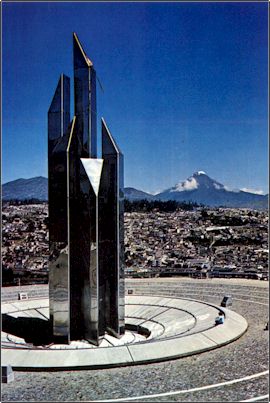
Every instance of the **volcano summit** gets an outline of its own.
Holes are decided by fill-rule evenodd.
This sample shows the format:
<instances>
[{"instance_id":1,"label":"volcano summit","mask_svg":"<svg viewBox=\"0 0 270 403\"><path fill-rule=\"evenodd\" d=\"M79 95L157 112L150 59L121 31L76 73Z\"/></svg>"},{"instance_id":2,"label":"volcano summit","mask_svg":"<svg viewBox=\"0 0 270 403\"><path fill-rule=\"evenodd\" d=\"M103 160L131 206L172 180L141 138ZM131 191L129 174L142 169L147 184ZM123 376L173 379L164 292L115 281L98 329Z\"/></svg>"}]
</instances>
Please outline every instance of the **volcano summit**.
<instances>
[{"instance_id":1,"label":"volcano summit","mask_svg":"<svg viewBox=\"0 0 270 403\"><path fill-rule=\"evenodd\" d=\"M253 208L267 208L268 200L267 195L262 195L243 191L239 189L231 190L224 185L208 176L204 171L198 171L185 180L178 183L174 186L160 193L155 196L156 199L165 200L187 201L199 203L210 206L242 207Z\"/></svg>"}]
</instances>

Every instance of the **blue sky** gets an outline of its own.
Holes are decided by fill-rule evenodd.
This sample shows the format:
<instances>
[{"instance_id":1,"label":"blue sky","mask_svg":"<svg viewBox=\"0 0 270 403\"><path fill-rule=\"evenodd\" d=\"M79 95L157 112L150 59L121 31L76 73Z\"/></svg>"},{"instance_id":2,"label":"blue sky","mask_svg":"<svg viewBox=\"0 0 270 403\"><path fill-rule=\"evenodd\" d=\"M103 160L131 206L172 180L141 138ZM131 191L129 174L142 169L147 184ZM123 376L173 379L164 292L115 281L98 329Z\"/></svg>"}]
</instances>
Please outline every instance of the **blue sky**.
<instances>
[{"instance_id":1,"label":"blue sky","mask_svg":"<svg viewBox=\"0 0 270 403\"><path fill-rule=\"evenodd\" d=\"M102 115L125 156L125 185L152 192L165 189L186 178L196 171L202 170L220 182L232 188L244 188L268 191L268 67L267 63L268 45L268 2L254 3L135 3L61 3L45 2L41 3L2 3L2 182L41 175L47 177L47 113L60 73L65 73L72 78L72 31L77 33L87 54L93 62L104 90L98 92L98 120Z\"/></svg>"}]
</instances>

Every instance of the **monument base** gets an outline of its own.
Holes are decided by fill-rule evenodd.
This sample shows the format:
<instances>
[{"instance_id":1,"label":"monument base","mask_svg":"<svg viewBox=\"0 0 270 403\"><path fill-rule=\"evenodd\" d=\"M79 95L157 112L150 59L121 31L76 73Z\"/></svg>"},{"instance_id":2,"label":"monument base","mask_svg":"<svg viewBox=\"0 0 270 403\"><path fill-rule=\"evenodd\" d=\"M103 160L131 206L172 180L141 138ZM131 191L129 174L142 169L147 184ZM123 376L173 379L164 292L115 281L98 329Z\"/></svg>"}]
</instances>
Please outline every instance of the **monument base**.
<instances>
[{"instance_id":1,"label":"monument base","mask_svg":"<svg viewBox=\"0 0 270 403\"><path fill-rule=\"evenodd\" d=\"M12 324L12 334L8 328L9 321L5 319L2 335L2 359L3 365L10 365L17 370L57 370L80 369L93 369L151 363L174 359L203 352L220 347L232 342L241 336L247 329L248 325L246 320L238 314L228 309L200 301L184 298L175 298L159 296L127 295L125 307L126 315L126 333L118 339L107 333L102 338L98 347L81 340L73 341L69 344L53 344L34 346L26 342L22 334L16 334L16 321L21 324L23 318L29 323L29 317L46 322L49 314L48 299L20 301L13 304L9 303L3 304L2 311ZM214 321L221 311L225 317L224 324L216 326Z\"/></svg>"}]
</instances>

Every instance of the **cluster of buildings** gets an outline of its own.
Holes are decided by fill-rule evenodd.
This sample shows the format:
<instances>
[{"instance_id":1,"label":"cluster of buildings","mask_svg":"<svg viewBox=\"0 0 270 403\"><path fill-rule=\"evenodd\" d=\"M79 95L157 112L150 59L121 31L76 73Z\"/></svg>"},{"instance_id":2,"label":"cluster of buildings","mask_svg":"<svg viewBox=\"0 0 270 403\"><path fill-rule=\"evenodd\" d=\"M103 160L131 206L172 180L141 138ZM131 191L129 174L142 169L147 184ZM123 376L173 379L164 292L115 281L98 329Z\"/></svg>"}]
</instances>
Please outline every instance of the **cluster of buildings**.
<instances>
[{"instance_id":1,"label":"cluster of buildings","mask_svg":"<svg viewBox=\"0 0 270 403\"><path fill-rule=\"evenodd\" d=\"M226 209L222 208L208 209L199 208L192 211L178 211L171 213L167 213L155 211L151 213L125 213L125 250L126 276L149 276L184 275L196 277L233 277L268 278L268 212L243 209Z\"/></svg>"},{"instance_id":2,"label":"cluster of buildings","mask_svg":"<svg viewBox=\"0 0 270 403\"><path fill-rule=\"evenodd\" d=\"M126 276L152 276L185 275L197 277L213 276L220 277L235 277L268 278L268 213L264 211L257 211L245 209L204 209L200 208L192 211L184 211L180 210L170 213L155 211L148 213L125 213L125 268ZM15 277L38 282L48 282L48 219L47 204L35 205L4 205L2 221L3 229L2 254L3 270L11 269Z\"/></svg>"},{"instance_id":3,"label":"cluster of buildings","mask_svg":"<svg viewBox=\"0 0 270 403\"><path fill-rule=\"evenodd\" d=\"M14 205L4 204L2 215L2 257L3 285L10 283L14 285L14 281L25 283L32 281L39 283L48 283L48 268L49 246L48 221L48 212L47 203L32 205Z\"/></svg>"}]
</instances>

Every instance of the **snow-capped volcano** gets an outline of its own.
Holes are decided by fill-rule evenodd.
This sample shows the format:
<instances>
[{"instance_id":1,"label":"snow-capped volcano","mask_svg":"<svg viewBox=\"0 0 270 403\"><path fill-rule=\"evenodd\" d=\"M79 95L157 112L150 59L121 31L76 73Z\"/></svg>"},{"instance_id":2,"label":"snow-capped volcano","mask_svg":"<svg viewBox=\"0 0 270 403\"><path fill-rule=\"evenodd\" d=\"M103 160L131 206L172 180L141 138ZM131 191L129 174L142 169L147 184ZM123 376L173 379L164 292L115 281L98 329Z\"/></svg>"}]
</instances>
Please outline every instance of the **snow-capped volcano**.
<instances>
[{"instance_id":1,"label":"snow-capped volcano","mask_svg":"<svg viewBox=\"0 0 270 403\"><path fill-rule=\"evenodd\" d=\"M267 207L267 196L257 194L240 190L240 189L231 190L226 186L208 176L204 171L198 171L185 180L178 183L174 186L154 196L156 199L165 200L188 201L199 203L211 206L245 207Z\"/></svg>"},{"instance_id":2,"label":"snow-capped volcano","mask_svg":"<svg viewBox=\"0 0 270 403\"><path fill-rule=\"evenodd\" d=\"M203 171L199 171L197 172L196 172L191 176L185 180L176 184L176 185L169 190L171 192L176 192L189 191L194 190L199 188L212 189L225 189L225 186L211 178Z\"/></svg>"}]
</instances>

